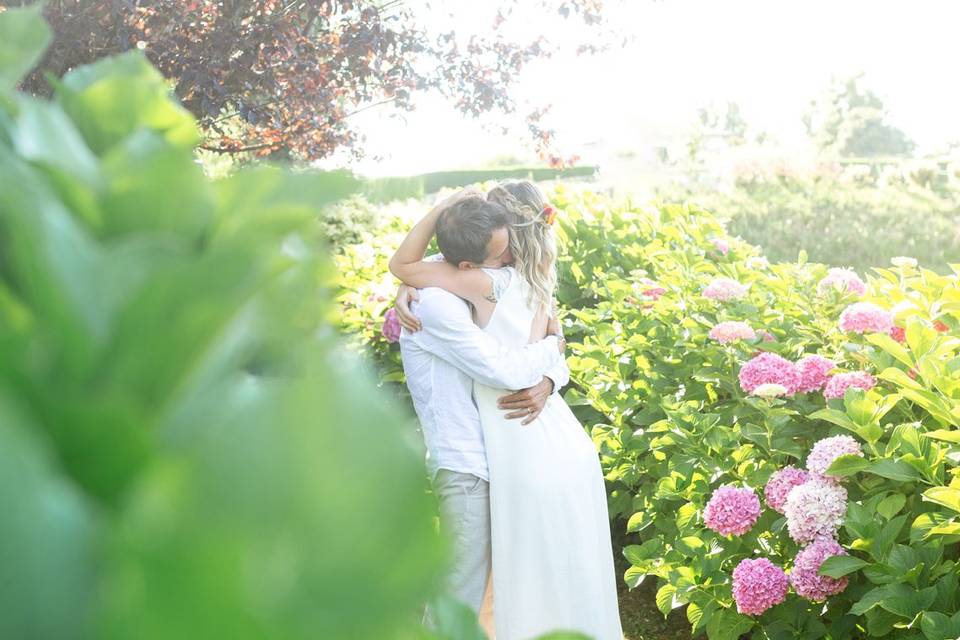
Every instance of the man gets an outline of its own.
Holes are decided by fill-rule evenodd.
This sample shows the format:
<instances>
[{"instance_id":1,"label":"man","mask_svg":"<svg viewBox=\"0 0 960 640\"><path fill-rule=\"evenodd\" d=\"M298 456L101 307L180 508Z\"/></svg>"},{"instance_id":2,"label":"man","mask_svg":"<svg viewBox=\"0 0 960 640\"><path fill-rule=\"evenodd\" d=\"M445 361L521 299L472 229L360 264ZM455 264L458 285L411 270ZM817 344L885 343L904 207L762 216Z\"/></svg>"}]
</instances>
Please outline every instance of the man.
<instances>
[{"instance_id":1,"label":"man","mask_svg":"<svg viewBox=\"0 0 960 640\"><path fill-rule=\"evenodd\" d=\"M447 581L447 593L480 612L487 586L491 563L488 473L479 414L472 396L473 381L499 388L521 390L501 397L501 408L510 412L507 417L524 419L517 428L537 418L551 394L567 383L570 377L563 356L564 344L557 321L551 321L550 334L543 340L514 349L502 345L474 324L470 307L464 300L440 288L427 288L417 292L404 286L397 295L397 313L404 327L400 342L404 370L427 448L430 473L440 504L441 526L449 530L454 544L453 567ZM445 260L462 268L501 267L513 262L509 249L506 211L499 205L487 201L482 195L461 193L437 206L446 208L437 222L438 241Z\"/></svg>"}]
</instances>

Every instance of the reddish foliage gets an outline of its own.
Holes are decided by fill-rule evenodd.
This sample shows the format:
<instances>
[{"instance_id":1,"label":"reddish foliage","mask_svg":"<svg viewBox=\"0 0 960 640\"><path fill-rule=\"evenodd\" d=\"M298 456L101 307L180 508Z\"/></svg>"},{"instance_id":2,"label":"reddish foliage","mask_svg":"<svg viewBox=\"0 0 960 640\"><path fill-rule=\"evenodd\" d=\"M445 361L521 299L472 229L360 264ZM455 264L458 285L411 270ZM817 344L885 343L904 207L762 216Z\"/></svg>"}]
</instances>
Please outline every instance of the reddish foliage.
<instances>
[{"instance_id":1,"label":"reddish foliage","mask_svg":"<svg viewBox=\"0 0 960 640\"><path fill-rule=\"evenodd\" d=\"M205 148L223 152L251 151L262 156L274 154L309 160L324 157L344 146L359 154L357 131L351 126L351 115L386 103L399 110L410 110L415 92L438 90L464 113L476 116L493 111L510 114L515 108L508 91L520 70L533 59L551 54L544 38L522 43L505 40L498 28L510 19L516 0L504 0L489 35L473 37L465 45L452 33L430 34L402 0L91 0L50 0L43 11L54 31L54 41L38 69L24 81L22 89L40 94L49 93L43 72L60 75L75 66L136 47L142 49L161 72L174 81L178 97L197 118L208 135ZM589 26L602 23L601 0L540 0L538 9L578 16ZM551 154L554 133L538 125L545 108L530 114L527 123L538 149L554 166L572 162ZM2 2L11 6L28 2Z\"/></svg>"}]
</instances>

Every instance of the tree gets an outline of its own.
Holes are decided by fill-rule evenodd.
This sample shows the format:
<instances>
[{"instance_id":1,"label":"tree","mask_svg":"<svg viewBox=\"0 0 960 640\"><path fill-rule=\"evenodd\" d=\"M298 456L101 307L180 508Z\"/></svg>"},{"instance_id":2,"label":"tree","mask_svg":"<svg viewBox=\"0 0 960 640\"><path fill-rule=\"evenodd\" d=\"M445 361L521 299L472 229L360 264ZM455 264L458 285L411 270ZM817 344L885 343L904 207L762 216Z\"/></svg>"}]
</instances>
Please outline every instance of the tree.
<instances>
[{"instance_id":1,"label":"tree","mask_svg":"<svg viewBox=\"0 0 960 640\"><path fill-rule=\"evenodd\" d=\"M804 116L804 123L810 136L820 150L832 155L851 157L906 156L913 151L915 145L902 130L887 123L887 115L882 100L872 91L862 85L863 74L835 82L821 97L812 101L809 109Z\"/></svg>"},{"instance_id":2,"label":"tree","mask_svg":"<svg viewBox=\"0 0 960 640\"><path fill-rule=\"evenodd\" d=\"M306 160L320 159L343 147L361 155L360 141L351 117L375 106L409 111L416 93L438 91L462 112L476 117L489 112L512 114L517 108L508 91L525 65L556 50L543 35L522 43L508 38L501 26L515 19L516 0L501 0L488 35L465 38L453 32L433 33L425 25L425 12L440 9L428 2L411 6L401 0L51 0L43 12L54 33L54 41L37 69L22 83L22 89L38 95L50 95L46 75L61 76L71 68L137 47L171 81L182 104L197 117L206 137L201 147L223 153L250 152ZM538 0L538 11L579 18L594 31L604 29L602 0ZM541 154L549 152L554 134L538 123L546 111L541 105L526 117L528 127ZM32 4L32 0L0 0L0 7ZM595 44L582 44L579 51L596 51ZM586 35L595 43L595 33Z\"/></svg>"}]
</instances>

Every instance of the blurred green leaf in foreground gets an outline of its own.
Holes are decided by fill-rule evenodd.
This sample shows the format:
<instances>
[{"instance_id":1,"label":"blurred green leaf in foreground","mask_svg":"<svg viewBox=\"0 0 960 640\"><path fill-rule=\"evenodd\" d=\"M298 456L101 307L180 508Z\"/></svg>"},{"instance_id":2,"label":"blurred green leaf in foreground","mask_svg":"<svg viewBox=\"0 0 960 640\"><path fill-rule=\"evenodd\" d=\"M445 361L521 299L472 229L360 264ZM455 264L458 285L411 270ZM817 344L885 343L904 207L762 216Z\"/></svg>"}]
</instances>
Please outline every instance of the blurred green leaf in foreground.
<instances>
[{"instance_id":1,"label":"blurred green leaf in foreground","mask_svg":"<svg viewBox=\"0 0 960 640\"><path fill-rule=\"evenodd\" d=\"M170 98L163 79L138 52L75 69L58 82L52 102L13 92L17 80L39 59L50 36L37 7L0 12L0 511L0 638L383 638L416 636L418 605L430 595L443 555L431 529L432 508L425 494L422 461L401 435L399 412L385 402L340 350L324 319L330 273L316 221L317 208L355 187L344 174L295 175L265 166L216 183L206 180L191 153L197 135L192 117Z\"/></svg>"}]
</instances>

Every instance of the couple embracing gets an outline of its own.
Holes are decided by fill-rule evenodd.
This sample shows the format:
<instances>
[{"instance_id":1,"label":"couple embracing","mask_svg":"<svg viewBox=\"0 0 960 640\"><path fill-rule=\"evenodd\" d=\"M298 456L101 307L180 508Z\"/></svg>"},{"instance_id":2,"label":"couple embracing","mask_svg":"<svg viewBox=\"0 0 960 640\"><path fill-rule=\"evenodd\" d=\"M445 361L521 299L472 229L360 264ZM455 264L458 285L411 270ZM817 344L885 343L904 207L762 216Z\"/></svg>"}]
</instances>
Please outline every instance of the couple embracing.
<instances>
[{"instance_id":1,"label":"couple embracing","mask_svg":"<svg viewBox=\"0 0 960 640\"><path fill-rule=\"evenodd\" d=\"M449 529L454 543L453 569L447 579L445 592L479 611L491 601L496 640L527 640L555 630L578 631L599 640L622 640L604 482L594 444L557 391L570 380L564 359L565 344L555 312L556 248L552 225L554 212L532 182L505 182L487 193L463 190L440 203L413 227L390 262L390 271L405 283L398 295L397 313L404 327L400 341L404 370L428 451L428 462L441 511L441 526ZM435 234L442 257L423 259L428 245Z\"/></svg>"}]
</instances>

